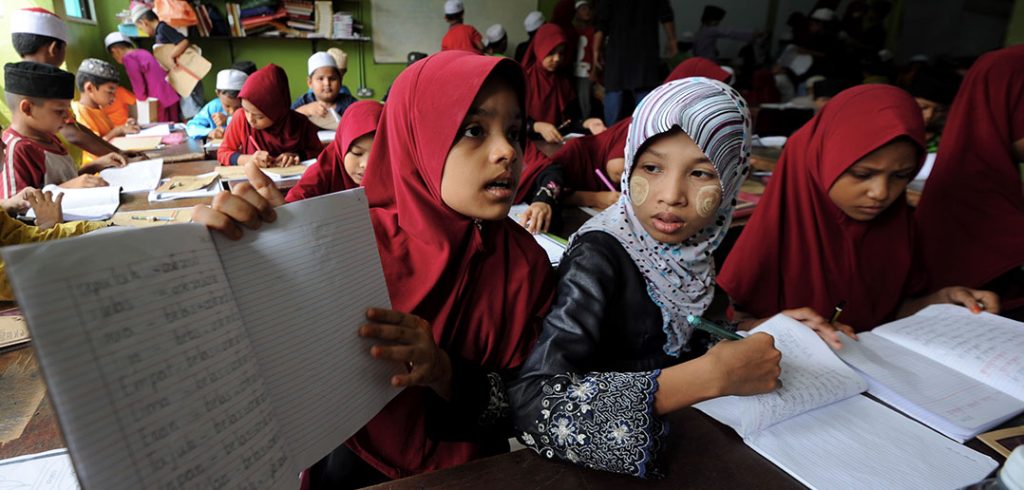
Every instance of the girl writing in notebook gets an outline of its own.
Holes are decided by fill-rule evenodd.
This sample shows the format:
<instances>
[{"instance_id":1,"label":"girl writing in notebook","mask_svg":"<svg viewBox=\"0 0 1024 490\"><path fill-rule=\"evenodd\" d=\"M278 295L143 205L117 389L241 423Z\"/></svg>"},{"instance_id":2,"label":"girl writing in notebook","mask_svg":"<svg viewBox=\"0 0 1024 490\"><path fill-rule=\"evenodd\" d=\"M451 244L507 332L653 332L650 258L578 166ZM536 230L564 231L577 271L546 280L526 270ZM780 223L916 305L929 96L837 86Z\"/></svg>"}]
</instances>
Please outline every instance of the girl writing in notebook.
<instances>
[{"instance_id":1,"label":"girl writing in notebook","mask_svg":"<svg viewBox=\"0 0 1024 490\"><path fill-rule=\"evenodd\" d=\"M561 28L553 24L544 24L537 31L522 62L526 76L527 92L527 108L530 125L529 129L549 143L562 143L564 132L579 132L596 124L595 133L603 128L603 123L597 118L584 119L587 115L581 114L570 79L559 69L564 59L569 55L565 53L566 37Z\"/></svg>"},{"instance_id":2,"label":"girl writing in notebook","mask_svg":"<svg viewBox=\"0 0 1024 490\"><path fill-rule=\"evenodd\" d=\"M380 117L383 110L383 104L372 100L357 101L349 106L338 124L336 138L319 155L316 163L306 170L297 185L288 192L285 201L290 202L355 188L361 186Z\"/></svg>"},{"instance_id":3,"label":"girl writing in notebook","mask_svg":"<svg viewBox=\"0 0 1024 490\"><path fill-rule=\"evenodd\" d=\"M648 95L636 109L627 139L621 200L587 223L573 236L559 266L556 297L536 345L509 391L522 441L545 457L567 459L583 466L644 477L649 476L666 427L658 416L712 397L765 393L776 388L781 356L769 335L759 334L707 348L710 338L692 327L687 315L724 316L724 302L714 294L715 271L711 253L723 239L731 221L732 203L749 168L750 118L744 101L730 86L705 78L689 78L660 86ZM833 342L836 332L823 318L802 311L784 312L801 320Z\"/></svg>"},{"instance_id":4,"label":"girl writing in notebook","mask_svg":"<svg viewBox=\"0 0 1024 490\"><path fill-rule=\"evenodd\" d=\"M521 169L525 88L521 69L510 60L445 50L413 65L398 75L379 123L364 183L393 310L369 309L365 326L341 326L382 341L367 355L411 367L409 373L390 379L394 386L408 387L356 435L309 471L314 484L330 488L359 486L455 465L508 450L510 430L504 383L522 363L536 336L537 326L551 299L553 280L546 255L524 229L507 218ZM270 181L249 165L246 170L255 186L243 185L217 196L212 207L196 208L194 219L233 238L273 217L273 206L285 201ZM450 80L462 81L454 90Z\"/></svg>"},{"instance_id":5,"label":"girl writing in notebook","mask_svg":"<svg viewBox=\"0 0 1024 490\"><path fill-rule=\"evenodd\" d=\"M934 303L957 303L976 311L999 311L998 299L993 293L952 286L927 295L926 280L915 246L911 212L905 200L904 190L924 161L924 127L921 112L913 98L901 89L884 85L863 85L841 92L788 140L771 180L755 212L725 262L718 283L728 293L738 313L764 317L782 309L807 305L820 315L829 315L843 302L842 321L861 332Z\"/></svg>"},{"instance_id":6,"label":"girl writing in notebook","mask_svg":"<svg viewBox=\"0 0 1024 490\"><path fill-rule=\"evenodd\" d=\"M317 134L318 128L305 117L289 108L289 93L287 76L283 69L272 63L258 70L247 78L238 96L242 107L235 112L225 132L223 141L217 152L217 159L221 165L243 165L251 161L260 167L280 167L297 165L302 161L316 157L323 148Z\"/></svg>"}]
</instances>

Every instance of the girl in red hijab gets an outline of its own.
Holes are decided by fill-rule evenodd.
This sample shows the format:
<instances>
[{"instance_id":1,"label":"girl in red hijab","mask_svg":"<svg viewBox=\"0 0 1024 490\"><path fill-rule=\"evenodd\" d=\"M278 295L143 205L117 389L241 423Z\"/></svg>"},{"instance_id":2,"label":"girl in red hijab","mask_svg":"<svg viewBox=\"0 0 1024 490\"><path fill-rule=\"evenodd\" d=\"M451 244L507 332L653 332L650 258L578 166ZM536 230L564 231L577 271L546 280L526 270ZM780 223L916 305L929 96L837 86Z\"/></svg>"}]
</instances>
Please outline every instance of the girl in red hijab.
<instances>
[{"instance_id":1,"label":"girl in red hijab","mask_svg":"<svg viewBox=\"0 0 1024 490\"><path fill-rule=\"evenodd\" d=\"M916 215L922 238L925 264L928 268L932 287L937 288L959 283L974 287L991 287L1002 296L1002 307L1012 316L1024 309L1024 198L1018 164L1024 161L1024 46L1014 46L986 54L977 60L969 71L950 110L935 166L927 181Z\"/></svg>"},{"instance_id":2,"label":"girl in red hijab","mask_svg":"<svg viewBox=\"0 0 1024 490\"><path fill-rule=\"evenodd\" d=\"M830 101L821 112L789 138L764 196L727 258L717 282L729 295L737 312L762 318L784 310L806 306L827 319L838 303L845 302L841 320L861 332L934 303L960 303L977 312L979 301L993 309L998 299L990 293L953 287L925 296L925 278L916 263L912 217L903 192L924 161L924 128L921 112L913 98L901 89L884 85L864 85L844 91Z\"/></svg>"},{"instance_id":3,"label":"girl in red hijab","mask_svg":"<svg viewBox=\"0 0 1024 490\"><path fill-rule=\"evenodd\" d=\"M690 77L704 77L727 83L733 77L730 73L722 69L718 64L711 60L700 57L692 57L685 60L677 66L668 76L663 83Z\"/></svg>"},{"instance_id":4,"label":"girl in red hijab","mask_svg":"<svg viewBox=\"0 0 1024 490\"><path fill-rule=\"evenodd\" d=\"M553 274L545 254L527 232L507 217L521 169L524 86L521 69L510 60L445 50L409 67L397 77L378 127L364 185L393 310L371 309L359 335L390 341L371 348L373 357L412 366L408 374L392 377L392 385L406 388L357 434L310 470L313 487L355 487L457 465L474 459L507 451L511 429L504 384L524 361L553 295ZM246 185L237 186L231 193L218 196L213 208L197 208L193 219L232 237L240 236L240 222L252 222L262 209L283 203L283 197L262 174L255 174L257 191ZM450 80L461 81L454 90Z\"/></svg>"},{"instance_id":5,"label":"girl in red hijab","mask_svg":"<svg viewBox=\"0 0 1024 490\"><path fill-rule=\"evenodd\" d=\"M225 133L224 139L217 153L217 158L221 165L243 165L251 161L262 167L298 165L301 161L316 157L323 147L317 135L318 128L304 116L290 109L289 103L290 99L287 77L283 69L271 63L250 75L239 94L242 107L236 111Z\"/></svg>"},{"instance_id":6,"label":"girl in red hijab","mask_svg":"<svg viewBox=\"0 0 1024 490\"><path fill-rule=\"evenodd\" d=\"M559 68L568 54L564 52L568 41L562 27L549 23L541 26L536 32L522 63L526 78L526 96L527 116L532 123L531 130L550 143L561 143L563 139L561 131L566 129L564 122L579 118L578 104L573 104L575 97L571 81Z\"/></svg>"},{"instance_id":7,"label":"girl in red hijab","mask_svg":"<svg viewBox=\"0 0 1024 490\"><path fill-rule=\"evenodd\" d=\"M372 100L354 102L344 113L337 128L337 138L326 147L317 158L317 162L306 170L298 184L289 191L286 197L287 203L354 188L361 185L380 116L383 110L383 104Z\"/></svg>"}]
</instances>

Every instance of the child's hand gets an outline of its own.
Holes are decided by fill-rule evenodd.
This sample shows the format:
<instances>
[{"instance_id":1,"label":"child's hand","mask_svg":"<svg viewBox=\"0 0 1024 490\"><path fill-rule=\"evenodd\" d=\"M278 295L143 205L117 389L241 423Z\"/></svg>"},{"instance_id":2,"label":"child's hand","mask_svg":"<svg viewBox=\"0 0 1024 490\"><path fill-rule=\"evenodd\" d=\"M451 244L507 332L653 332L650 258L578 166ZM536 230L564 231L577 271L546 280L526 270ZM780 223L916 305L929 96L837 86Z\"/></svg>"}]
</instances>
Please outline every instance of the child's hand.
<instances>
[{"instance_id":1,"label":"child's hand","mask_svg":"<svg viewBox=\"0 0 1024 490\"><path fill-rule=\"evenodd\" d=\"M59 187L68 188L83 188L102 187L110 185L103 179L96 175L88 174L84 174L63 183L59 185Z\"/></svg>"},{"instance_id":2,"label":"child's hand","mask_svg":"<svg viewBox=\"0 0 1024 490\"><path fill-rule=\"evenodd\" d=\"M127 166L128 162L125 156L117 152L111 152L93 160L90 164L92 166L97 166L99 170L112 167L122 167Z\"/></svg>"},{"instance_id":3,"label":"child's hand","mask_svg":"<svg viewBox=\"0 0 1024 490\"><path fill-rule=\"evenodd\" d=\"M207 138L210 139L222 139L224 136L224 129L220 127L213 129L210 133L209 132Z\"/></svg>"},{"instance_id":4,"label":"child's hand","mask_svg":"<svg viewBox=\"0 0 1024 490\"><path fill-rule=\"evenodd\" d=\"M283 153L274 158L274 162L273 166L282 167L297 165L300 163L300 158L297 154L293 153Z\"/></svg>"},{"instance_id":5,"label":"child's hand","mask_svg":"<svg viewBox=\"0 0 1024 490\"><path fill-rule=\"evenodd\" d=\"M527 229L532 234L547 232L550 226L552 212L552 208L549 204L542 202L534 202L528 207L524 213L520 215L520 219L519 223Z\"/></svg>"},{"instance_id":6,"label":"child's hand","mask_svg":"<svg viewBox=\"0 0 1024 490\"><path fill-rule=\"evenodd\" d=\"M593 135L597 135L607 130L605 123L599 118L588 118L581 124L584 128L589 130Z\"/></svg>"},{"instance_id":7,"label":"child's hand","mask_svg":"<svg viewBox=\"0 0 1024 490\"><path fill-rule=\"evenodd\" d=\"M969 309L973 313L977 314L985 311L998 314L1000 310L1000 303L998 294L988 291L976 290L964 287L956 286L942 289L936 293L938 301L932 303L945 303L961 305Z\"/></svg>"},{"instance_id":8,"label":"child's hand","mask_svg":"<svg viewBox=\"0 0 1024 490\"><path fill-rule=\"evenodd\" d=\"M811 308L807 307L785 310L780 313L799 321L814 331L833 349L838 350L842 347L839 335L840 332L844 333L849 337L855 340L859 340L853 328L840 322L831 323Z\"/></svg>"},{"instance_id":9,"label":"child's hand","mask_svg":"<svg viewBox=\"0 0 1024 490\"><path fill-rule=\"evenodd\" d=\"M0 201L0 207L2 207L3 211L11 215L20 215L26 213L31 206L27 198L28 195L33 192L38 192L38 190L32 187L25 187L12 197L8 199Z\"/></svg>"},{"instance_id":10,"label":"child's hand","mask_svg":"<svg viewBox=\"0 0 1024 490\"><path fill-rule=\"evenodd\" d=\"M778 387L779 383L781 353L774 346L774 337L764 333L757 333L741 340L720 342L711 348L705 355L710 365L710 372L719 395L752 395L770 392Z\"/></svg>"},{"instance_id":11,"label":"child's hand","mask_svg":"<svg viewBox=\"0 0 1024 490\"><path fill-rule=\"evenodd\" d=\"M273 166L273 160L268 151L256 151L252 156L251 161L261 168L265 168Z\"/></svg>"},{"instance_id":12,"label":"child's hand","mask_svg":"<svg viewBox=\"0 0 1024 490\"><path fill-rule=\"evenodd\" d=\"M322 117L327 115L328 107L318 101L316 101L303 105L295 110L309 117Z\"/></svg>"},{"instance_id":13,"label":"child's hand","mask_svg":"<svg viewBox=\"0 0 1024 490\"><path fill-rule=\"evenodd\" d=\"M139 132L141 128L132 118L128 118L123 126L125 129L126 134L134 134Z\"/></svg>"},{"instance_id":14,"label":"child's hand","mask_svg":"<svg viewBox=\"0 0 1024 490\"><path fill-rule=\"evenodd\" d=\"M230 192L224 191L215 196L212 205L197 205L193 210L192 221L206 225L210 229L221 233L231 239L236 240L242 237L243 233L242 225L250 229L258 229L263 222L273 222L276 218L275 207L285 203L284 196L269 177L264 174L253 161L244 166L248 181L235 185Z\"/></svg>"},{"instance_id":15,"label":"child's hand","mask_svg":"<svg viewBox=\"0 0 1024 490\"><path fill-rule=\"evenodd\" d=\"M221 112L216 112L211 115L211 119L218 128L225 126L227 123L228 116Z\"/></svg>"},{"instance_id":16,"label":"child's hand","mask_svg":"<svg viewBox=\"0 0 1024 490\"><path fill-rule=\"evenodd\" d=\"M444 350L435 344L430 324L419 316L386 309L370 308L365 317L370 321L359 328L359 336L386 341L384 345L377 344L371 347L370 354L376 359L388 360L403 363L409 368L408 374L396 375L390 379L392 386L403 387L418 385L430 387L445 399L450 395L452 371L450 359Z\"/></svg>"},{"instance_id":17,"label":"child's hand","mask_svg":"<svg viewBox=\"0 0 1024 490\"><path fill-rule=\"evenodd\" d=\"M52 227L64 221L61 204L62 202L63 194L58 194L55 199L51 191L42 192L34 189L25 196L30 205L35 212L36 216L35 222L37 227L44 230Z\"/></svg>"},{"instance_id":18,"label":"child's hand","mask_svg":"<svg viewBox=\"0 0 1024 490\"><path fill-rule=\"evenodd\" d=\"M556 127L553 124L541 121L538 121L533 123L533 130L542 136L544 140L550 143L563 143L563 137Z\"/></svg>"}]
</instances>

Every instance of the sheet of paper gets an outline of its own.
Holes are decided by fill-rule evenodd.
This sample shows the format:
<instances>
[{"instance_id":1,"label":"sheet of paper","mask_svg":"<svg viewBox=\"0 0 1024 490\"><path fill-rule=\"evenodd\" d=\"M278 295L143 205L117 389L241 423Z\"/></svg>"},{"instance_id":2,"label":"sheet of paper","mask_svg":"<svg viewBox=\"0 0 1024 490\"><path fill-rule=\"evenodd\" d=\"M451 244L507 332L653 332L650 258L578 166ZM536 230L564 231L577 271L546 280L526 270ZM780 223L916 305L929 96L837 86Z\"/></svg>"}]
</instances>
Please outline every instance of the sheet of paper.
<instances>
[{"instance_id":1,"label":"sheet of paper","mask_svg":"<svg viewBox=\"0 0 1024 490\"><path fill-rule=\"evenodd\" d=\"M54 197L63 193L62 206L64 221L85 220L102 220L110 218L116 211L120 204L120 193L119 188L110 186L90 188L63 188L52 184L44 187L43 191L51 191ZM31 208L26 214L27 217L34 219L36 214Z\"/></svg>"},{"instance_id":2,"label":"sheet of paper","mask_svg":"<svg viewBox=\"0 0 1024 490\"><path fill-rule=\"evenodd\" d=\"M110 143L122 151L146 151L153 150L159 147L163 138L162 136L137 136L133 137L118 137L110 140Z\"/></svg>"},{"instance_id":3,"label":"sheet of paper","mask_svg":"<svg viewBox=\"0 0 1024 490\"><path fill-rule=\"evenodd\" d=\"M855 371L841 361L824 342L812 330L801 323L779 313L750 333L762 332L773 336L776 348L782 353L781 368L781 387L770 393L752 396L730 396L713 399L694 406L733 428L743 436L759 431L804 412L853 396L866 390L868 385Z\"/></svg>"},{"instance_id":4,"label":"sheet of paper","mask_svg":"<svg viewBox=\"0 0 1024 490\"><path fill-rule=\"evenodd\" d=\"M101 171L99 175L113 187L120 187L122 191L128 193L154 190L159 183L163 168L163 159L153 159L134 162L122 168L108 168Z\"/></svg>"},{"instance_id":5,"label":"sheet of paper","mask_svg":"<svg viewBox=\"0 0 1024 490\"><path fill-rule=\"evenodd\" d=\"M558 265L563 254L567 246L564 241L552 235L546 233L534 234L535 239L548 256L549 262L553 265ZM520 223L522 216L530 205L523 203L514 205L510 209L509 218L513 219L516 223Z\"/></svg>"},{"instance_id":6,"label":"sheet of paper","mask_svg":"<svg viewBox=\"0 0 1024 490\"><path fill-rule=\"evenodd\" d=\"M263 380L230 288L208 231L199 224L118 231L2 249L9 276L31 329L40 364L80 479L86 488L119 489L205 487L294 488L297 468L289 461L264 388Z\"/></svg>"},{"instance_id":7,"label":"sheet of paper","mask_svg":"<svg viewBox=\"0 0 1024 490\"><path fill-rule=\"evenodd\" d=\"M212 197L221 191L216 172L210 172L195 176L178 176L164 181L159 187L148 194L148 202L158 202L201 197Z\"/></svg>"},{"instance_id":8,"label":"sheet of paper","mask_svg":"<svg viewBox=\"0 0 1024 490\"><path fill-rule=\"evenodd\" d=\"M855 396L787 420L746 438L745 442L753 449L812 489L835 490L891 489L924 490L960 488L984 479L998 464L989 457L956 443L886 407L863 396Z\"/></svg>"},{"instance_id":9,"label":"sheet of paper","mask_svg":"<svg viewBox=\"0 0 1024 490\"><path fill-rule=\"evenodd\" d=\"M405 370L400 364L373 360L368 353L372 342L357 335L358 327L364 323L366 307L389 307L390 303L363 189L358 189L300 201L277 208L277 220L235 242L216 235L215 241L266 380L266 386L290 451L301 469L313 464L354 434L399 391L388 384L391 376Z\"/></svg>"},{"instance_id":10,"label":"sheet of paper","mask_svg":"<svg viewBox=\"0 0 1024 490\"><path fill-rule=\"evenodd\" d=\"M872 331L878 335L932 359L1021 400L1024 400L1024 323L1019 322L985 312L975 316L963 307L945 304L930 306L909 317L876 328Z\"/></svg>"},{"instance_id":11,"label":"sheet of paper","mask_svg":"<svg viewBox=\"0 0 1024 490\"><path fill-rule=\"evenodd\" d=\"M294 177L300 177L308 167L305 160L302 164L285 167L273 167L261 169L263 173L271 178L274 182ZM247 180L244 166L218 166L215 171L222 180L234 181ZM315 158L310 162L315 164Z\"/></svg>"},{"instance_id":12,"label":"sheet of paper","mask_svg":"<svg viewBox=\"0 0 1024 490\"><path fill-rule=\"evenodd\" d=\"M167 123L160 123L144 129L142 129L137 133L130 135L125 136L129 137L167 136L171 133L171 125Z\"/></svg>"},{"instance_id":13,"label":"sheet of paper","mask_svg":"<svg viewBox=\"0 0 1024 490\"><path fill-rule=\"evenodd\" d=\"M869 392L885 402L938 431L960 442L967 440L1024 410L1024 402L934 361L869 332L859 334L859 342L842 336L844 346L836 355L865 375L869 383Z\"/></svg>"},{"instance_id":14,"label":"sheet of paper","mask_svg":"<svg viewBox=\"0 0 1024 490\"><path fill-rule=\"evenodd\" d=\"M80 488L69 456L66 449L57 449L49 451L0 461L0 489L23 490L76 490Z\"/></svg>"},{"instance_id":15,"label":"sheet of paper","mask_svg":"<svg viewBox=\"0 0 1024 490\"><path fill-rule=\"evenodd\" d=\"M23 317L19 315L12 315L10 316L0 316L0 348L3 348L24 343L30 340L29 331Z\"/></svg>"},{"instance_id":16,"label":"sheet of paper","mask_svg":"<svg viewBox=\"0 0 1024 490\"><path fill-rule=\"evenodd\" d=\"M115 213L111 220L116 226L124 226L137 228L141 228L171 224L177 224L188 223L191 218L193 208L177 208L159 209L139 211L128 211Z\"/></svg>"},{"instance_id":17,"label":"sheet of paper","mask_svg":"<svg viewBox=\"0 0 1024 490\"><path fill-rule=\"evenodd\" d=\"M322 130L318 131L318 137L322 143L328 143L334 141L336 138L336 131L332 129L333 130Z\"/></svg>"}]
</instances>

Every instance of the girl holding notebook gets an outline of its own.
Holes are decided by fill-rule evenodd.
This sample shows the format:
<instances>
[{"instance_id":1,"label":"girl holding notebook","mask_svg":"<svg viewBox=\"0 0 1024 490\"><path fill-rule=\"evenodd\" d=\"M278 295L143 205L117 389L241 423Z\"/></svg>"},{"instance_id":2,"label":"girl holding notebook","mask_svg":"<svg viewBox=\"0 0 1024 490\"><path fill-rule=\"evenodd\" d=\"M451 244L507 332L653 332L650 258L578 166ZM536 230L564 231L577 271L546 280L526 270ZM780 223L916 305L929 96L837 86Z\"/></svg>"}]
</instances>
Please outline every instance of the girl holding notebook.
<instances>
[{"instance_id":1,"label":"girl holding notebook","mask_svg":"<svg viewBox=\"0 0 1024 490\"><path fill-rule=\"evenodd\" d=\"M416 63L398 75L379 123L364 183L393 310L370 309L366 325L348 327L364 336L382 340L367 355L408 366L411 371L389 380L394 386L408 387L358 433L308 472L314 487L336 488L365 485L460 464L474 459L507 451L510 423L504 381L512 378L536 338L537 324L550 303L554 280L546 255L527 232L507 217L522 167L525 86L521 69L511 60L446 50ZM194 219L233 238L241 235L243 226L253 228L274 217L273 206L284 202L283 197L266 177L250 166L246 169L254 186L242 185L215 198L213 207L196 207ZM450 80L462 81L454 90Z\"/></svg>"},{"instance_id":2,"label":"girl holding notebook","mask_svg":"<svg viewBox=\"0 0 1024 490\"><path fill-rule=\"evenodd\" d=\"M998 298L992 293L953 286L928 294L925 274L916 251L911 213L903 192L924 161L924 125L920 109L910 95L899 88L883 85L863 85L841 92L788 140L766 191L722 268L718 284L728 293L740 315L766 316L782 309L805 305L822 315L830 315L842 303L842 320L859 332L910 314L932 303L959 303L975 311L999 311Z\"/></svg>"},{"instance_id":3,"label":"girl holding notebook","mask_svg":"<svg viewBox=\"0 0 1024 490\"><path fill-rule=\"evenodd\" d=\"M316 163L306 170L297 185L288 192L285 201L290 202L355 188L361 186L380 117L383 110L383 104L372 100L354 102L347 108L338 125L336 138L319 155Z\"/></svg>"},{"instance_id":4,"label":"girl holding notebook","mask_svg":"<svg viewBox=\"0 0 1024 490\"><path fill-rule=\"evenodd\" d=\"M576 232L559 264L557 294L538 341L510 391L521 441L545 457L566 459L587 467L645 477L654 474L654 461L666 428L658 416L715 396L765 393L775 388L780 371L780 356L770 336L762 334L708 348L711 339L688 322L688 315L724 316L725 302L714 294L715 270L711 253L723 239L731 221L732 203L749 169L750 119L744 100L729 86L706 78L690 78L662 85L645 97L634 113L626 145L621 199ZM835 331L824 319L802 310L787 312L834 341Z\"/></svg>"},{"instance_id":5,"label":"girl holding notebook","mask_svg":"<svg viewBox=\"0 0 1024 490\"><path fill-rule=\"evenodd\" d=\"M304 116L289 108L289 92L287 76L283 69L273 63L258 70L248 77L239 94L242 107L235 112L225 132L224 139L216 155L221 165L243 165L251 161L262 167L280 167L297 165L302 161L316 157L323 147L317 135L318 129Z\"/></svg>"}]
</instances>

